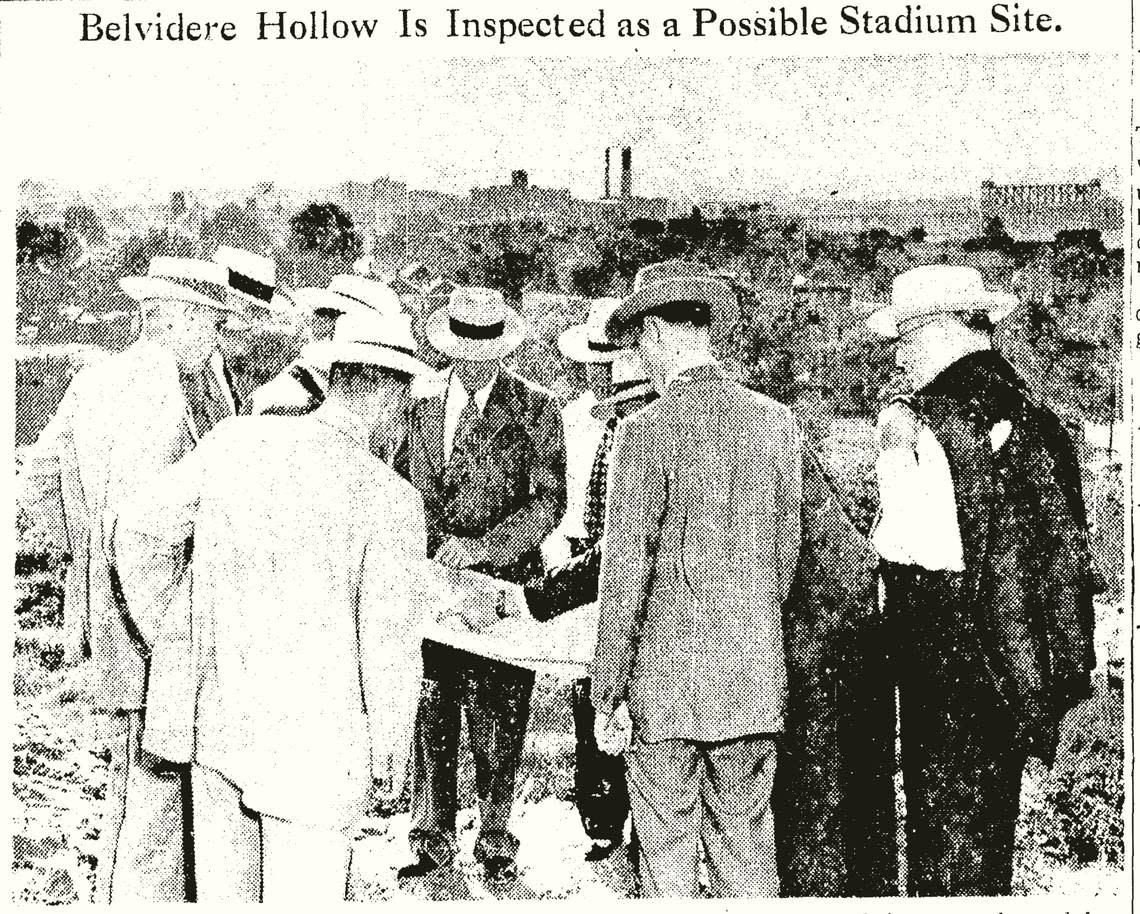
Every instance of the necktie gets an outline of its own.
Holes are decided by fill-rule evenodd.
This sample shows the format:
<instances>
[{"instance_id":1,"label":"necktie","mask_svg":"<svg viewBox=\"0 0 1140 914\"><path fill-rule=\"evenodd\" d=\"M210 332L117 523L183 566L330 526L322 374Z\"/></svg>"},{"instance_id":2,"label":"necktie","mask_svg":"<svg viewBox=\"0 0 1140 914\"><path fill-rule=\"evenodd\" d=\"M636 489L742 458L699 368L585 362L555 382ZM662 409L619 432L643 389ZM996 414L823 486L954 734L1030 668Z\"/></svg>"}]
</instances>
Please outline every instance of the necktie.
<instances>
[{"instance_id":1,"label":"necktie","mask_svg":"<svg viewBox=\"0 0 1140 914\"><path fill-rule=\"evenodd\" d=\"M598 446L592 466L588 487L583 522L588 543L595 544L600 540L604 531L606 504L607 477L610 452L618 419L614 417L608 422Z\"/></svg>"},{"instance_id":2,"label":"necktie","mask_svg":"<svg viewBox=\"0 0 1140 914\"><path fill-rule=\"evenodd\" d=\"M480 418L480 413L474 397L469 395L468 400L460 413L452 442L452 447L449 462L461 448L476 426Z\"/></svg>"}]
</instances>

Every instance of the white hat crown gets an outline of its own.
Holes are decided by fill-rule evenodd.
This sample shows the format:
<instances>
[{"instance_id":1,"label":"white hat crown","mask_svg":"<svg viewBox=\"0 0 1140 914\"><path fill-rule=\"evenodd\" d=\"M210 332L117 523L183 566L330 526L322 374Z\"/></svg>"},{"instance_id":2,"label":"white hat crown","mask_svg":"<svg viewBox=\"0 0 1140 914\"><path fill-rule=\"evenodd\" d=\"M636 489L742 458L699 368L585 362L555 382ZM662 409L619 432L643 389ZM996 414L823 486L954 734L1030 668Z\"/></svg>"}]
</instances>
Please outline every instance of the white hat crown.
<instances>
[{"instance_id":1,"label":"white hat crown","mask_svg":"<svg viewBox=\"0 0 1140 914\"><path fill-rule=\"evenodd\" d=\"M482 328L491 328L503 322L506 310L505 300L501 292L494 289L479 287L459 287L452 291L446 306L448 315L451 320L460 322Z\"/></svg>"},{"instance_id":2,"label":"white hat crown","mask_svg":"<svg viewBox=\"0 0 1140 914\"><path fill-rule=\"evenodd\" d=\"M916 267L897 276L893 282L890 301L858 304L858 308L868 315L866 323L872 331L886 338L893 338L904 332L908 323L935 315L978 311L988 313L994 324L1010 314L1018 304L1018 299L1012 294L986 289L981 272L973 267L937 264Z\"/></svg>"},{"instance_id":3,"label":"white hat crown","mask_svg":"<svg viewBox=\"0 0 1140 914\"><path fill-rule=\"evenodd\" d=\"M399 350L412 355L416 348L416 342L412 331L411 318L403 313L382 313L378 311L359 310L344 314L336 323L332 338L333 342L381 346Z\"/></svg>"},{"instance_id":4,"label":"white hat crown","mask_svg":"<svg viewBox=\"0 0 1140 914\"><path fill-rule=\"evenodd\" d=\"M195 258L167 256L156 256L151 259L146 276L153 278L158 278L191 283L201 283L218 287L219 291L227 286L227 278L225 270L219 264Z\"/></svg>"},{"instance_id":5,"label":"white hat crown","mask_svg":"<svg viewBox=\"0 0 1140 914\"><path fill-rule=\"evenodd\" d=\"M380 314L399 315L403 310L399 297L387 282L354 274L341 274L333 277L328 286L329 291L348 299L344 311L357 310L350 307L350 302Z\"/></svg>"}]
</instances>

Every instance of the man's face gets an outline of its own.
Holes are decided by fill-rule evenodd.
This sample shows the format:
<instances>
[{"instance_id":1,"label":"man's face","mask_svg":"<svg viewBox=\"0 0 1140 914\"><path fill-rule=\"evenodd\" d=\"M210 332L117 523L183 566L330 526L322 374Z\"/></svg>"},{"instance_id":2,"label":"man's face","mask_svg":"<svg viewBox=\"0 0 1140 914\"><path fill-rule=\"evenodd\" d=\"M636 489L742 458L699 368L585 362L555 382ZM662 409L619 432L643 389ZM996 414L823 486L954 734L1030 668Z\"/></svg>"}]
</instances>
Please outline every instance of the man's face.
<instances>
[{"instance_id":1,"label":"man's face","mask_svg":"<svg viewBox=\"0 0 1140 914\"><path fill-rule=\"evenodd\" d=\"M593 363L586 366L587 384L596 397L600 399L607 397L611 388L612 378L612 366L608 363Z\"/></svg>"},{"instance_id":2,"label":"man's face","mask_svg":"<svg viewBox=\"0 0 1140 914\"><path fill-rule=\"evenodd\" d=\"M466 389L472 392L480 390L490 382L499 365L498 361L471 361L458 359L453 362L454 372Z\"/></svg>"},{"instance_id":3,"label":"man's face","mask_svg":"<svg viewBox=\"0 0 1140 914\"><path fill-rule=\"evenodd\" d=\"M170 308L168 319L168 339L178 361L185 368L197 368L205 364L218 344L220 333L226 321L226 312L197 304L181 303L181 307Z\"/></svg>"}]
</instances>

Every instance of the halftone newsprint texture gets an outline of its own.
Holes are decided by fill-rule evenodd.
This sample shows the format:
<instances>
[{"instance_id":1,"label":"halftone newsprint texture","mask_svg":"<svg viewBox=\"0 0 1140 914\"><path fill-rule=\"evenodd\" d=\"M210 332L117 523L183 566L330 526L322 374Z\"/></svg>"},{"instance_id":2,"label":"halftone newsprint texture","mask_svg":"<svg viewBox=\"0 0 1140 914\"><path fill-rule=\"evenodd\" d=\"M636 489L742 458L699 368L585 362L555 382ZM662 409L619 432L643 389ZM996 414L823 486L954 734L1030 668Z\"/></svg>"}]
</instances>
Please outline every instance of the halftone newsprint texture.
<instances>
[{"instance_id":1,"label":"halftone newsprint texture","mask_svg":"<svg viewBox=\"0 0 1140 914\"><path fill-rule=\"evenodd\" d=\"M679 11L682 33L700 29L743 56L601 44L587 57L506 35L502 10L382 12L383 56L352 30L377 11L359 3L312 13L55 3L0 11L7 143L18 148L2 199L13 237L15 543L11 901L34 902L448 900L1056 895L1123 909L1131 888L1126 767L1130 384L1124 369L1129 55L1123 31L1071 48L950 44L954 18L906 7L848 13L872 35L922 33L929 43L800 56L787 31L844 27L839 7ZM1010 31L1044 33L1075 4L1029 13L1006 4ZM562 23L616 32L622 12L567 6ZM193 19L218 30L197 46L171 36ZM980 34L996 15L975 3Z\"/></svg>"}]
</instances>

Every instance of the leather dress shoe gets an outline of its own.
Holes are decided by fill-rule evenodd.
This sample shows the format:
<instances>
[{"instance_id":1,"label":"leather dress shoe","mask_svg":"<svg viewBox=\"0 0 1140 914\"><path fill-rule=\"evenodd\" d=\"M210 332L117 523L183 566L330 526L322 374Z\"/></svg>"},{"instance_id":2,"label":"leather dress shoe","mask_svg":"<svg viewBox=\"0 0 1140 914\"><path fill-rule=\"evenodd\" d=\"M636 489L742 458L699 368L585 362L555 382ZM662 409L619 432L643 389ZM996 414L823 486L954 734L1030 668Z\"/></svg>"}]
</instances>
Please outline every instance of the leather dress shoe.
<instances>
[{"instance_id":1,"label":"leather dress shoe","mask_svg":"<svg viewBox=\"0 0 1140 914\"><path fill-rule=\"evenodd\" d=\"M420 854L416 862L400 867L397 872L397 879L402 880L421 877L426 875L440 868L442 865L426 854Z\"/></svg>"},{"instance_id":2,"label":"leather dress shoe","mask_svg":"<svg viewBox=\"0 0 1140 914\"><path fill-rule=\"evenodd\" d=\"M506 885L514 881L518 874L517 867L514 860L508 857L500 855L495 855L487 858L484 864L485 879L488 883L498 886Z\"/></svg>"}]
</instances>

